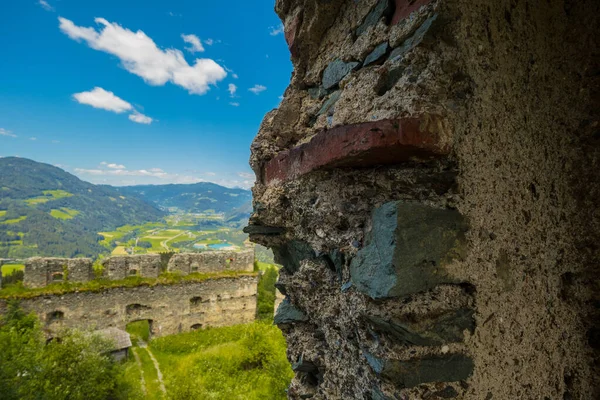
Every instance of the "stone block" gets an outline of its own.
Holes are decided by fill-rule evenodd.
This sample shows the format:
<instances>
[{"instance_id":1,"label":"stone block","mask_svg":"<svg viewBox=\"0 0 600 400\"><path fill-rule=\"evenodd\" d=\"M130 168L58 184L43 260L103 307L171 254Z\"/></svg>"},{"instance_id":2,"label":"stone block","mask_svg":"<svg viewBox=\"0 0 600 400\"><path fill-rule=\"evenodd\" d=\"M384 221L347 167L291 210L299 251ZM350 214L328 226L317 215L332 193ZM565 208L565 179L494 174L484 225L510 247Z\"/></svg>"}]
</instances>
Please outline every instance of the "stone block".
<instances>
[{"instance_id":1,"label":"stone block","mask_svg":"<svg viewBox=\"0 0 600 400\"><path fill-rule=\"evenodd\" d=\"M308 320L308 318L302 311L292 304L287 296L281 303L277 309L274 318L274 324L278 325L294 323L300 322L304 322Z\"/></svg>"},{"instance_id":2,"label":"stone block","mask_svg":"<svg viewBox=\"0 0 600 400\"><path fill-rule=\"evenodd\" d=\"M366 31L369 27L374 26L384 17L388 18L392 16L393 10L393 4L392 0L380 0L372 9L367 15L360 26L355 30L355 35L359 36Z\"/></svg>"},{"instance_id":3,"label":"stone block","mask_svg":"<svg viewBox=\"0 0 600 400\"><path fill-rule=\"evenodd\" d=\"M268 184L274 181L287 181L318 169L342 167L367 167L381 165L402 163L411 160L426 160L449 155L450 146L443 128L444 122L437 116L425 116L420 119L403 119L383 120L337 127L317 133L311 141L281 153L266 163L264 170L264 182Z\"/></svg>"},{"instance_id":4,"label":"stone block","mask_svg":"<svg viewBox=\"0 0 600 400\"><path fill-rule=\"evenodd\" d=\"M317 116L323 115L324 114L331 115L330 111L333 107L335 103L339 100L340 97L342 92L341 90L336 90L338 91L333 92L329 97L323 104L319 111L318 110Z\"/></svg>"},{"instance_id":5,"label":"stone block","mask_svg":"<svg viewBox=\"0 0 600 400\"><path fill-rule=\"evenodd\" d=\"M269 235L279 235L285 233L285 228L281 227L268 226L256 225L249 225L243 228L243 232L252 235L252 234Z\"/></svg>"},{"instance_id":6,"label":"stone block","mask_svg":"<svg viewBox=\"0 0 600 400\"><path fill-rule=\"evenodd\" d=\"M392 50L388 59L393 61L397 61L403 58L406 53L421 43L430 29L434 22L437 18L437 13L427 19L417 29L412 36L408 38L399 46Z\"/></svg>"},{"instance_id":7,"label":"stone block","mask_svg":"<svg viewBox=\"0 0 600 400\"><path fill-rule=\"evenodd\" d=\"M324 97L330 93L330 91L329 90L325 90L322 86L317 86L319 87L314 87L307 89L308 93L312 99L319 99Z\"/></svg>"},{"instance_id":8,"label":"stone block","mask_svg":"<svg viewBox=\"0 0 600 400\"><path fill-rule=\"evenodd\" d=\"M369 322L374 326L375 330L387 333L398 342L405 345L428 346L437 346L447 343L461 342L464 340L463 331L466 330L473 332L475 328L475 321L473 317L474 310L469 309L460 309L451 311L432 317L424 316L417 322L402 321L395 318L386 319L376 316L368 315L364 315L365 320Z\"/></svg>"},{"instance_id":9,"label":"stone block","mask_svg":"<svg viewBox=\"0 0 600 400\"><path fill-rule=\"evenodd\" d=\"M473 374L474 364L472 359L462 354L456 353L443 356L437 356L408 360L391 360L379 358L365 352L365 357L375 373L392 384L399 388L411 388L425 383L442 382L454 382L468 379Z\"/></svg>"},{"instance_id":10,"label":"stone block","mask_svg":"<svg viewBox=\"0 0 600 400\"><path fill-rule=\"evenodd\" d=\"M356 62L345 62L341 60L337 59L328 65L323 73L322 86L327 90L333 88L338 85L341 80L352 71L360 67L360 63Z\"/></svg>"},{"instance_id":11,"label":"stone block","mask_svg":"<svg viewBox=\"0 0 600 400\"><path fill-rule=\"evenodd\" d=\"M417 10L421 7L430 3L432 0L395 0L395 7L393 15L391 19L391 24L395 24L407 17L413 12Z\"/></svg>"},{"instance_id":12,"label":"stone block","mask_svg":"<svg viewBox=\"0 0 600 400\"><path fill-rule=\"evenodd\" d=\"M351 261L350 270L352 281L358 290L375 299L404 296L428 290L442 283L456 283L455 279L446 272L445 267L451 261L463 256L466 244L465 233L467 229L467 222L457 210L435 208L424 204L397 201L387 203L376 209L372 217L372 227L366 238L366 244Z\"/></svg>"},{"instance_id":13,"label":"stone block","mask_svg":"<svg viewBox=\"0 0 600 400\"><path fill-rule=\"evenodd\" d=\"M303 241L297 240L293 240L282 244L284 245L272 247L275 263L282 265L288 272L293 274L295 272L300 268L301 261L307 259L315 259L316 257L315 252L309 244Z\"/></svg>"},{"instance_id":14,"label":"stone block","mask_svg":"<svg viewBox=\"0 0 600 400\"><path fill-rule=\"evenodd\" d=\"M375 47L375 48L365 59L363 65L363 67L365 67L380 60L387 53L389 46L387 42L384 42Z\"/></svg>"}]
</instances>

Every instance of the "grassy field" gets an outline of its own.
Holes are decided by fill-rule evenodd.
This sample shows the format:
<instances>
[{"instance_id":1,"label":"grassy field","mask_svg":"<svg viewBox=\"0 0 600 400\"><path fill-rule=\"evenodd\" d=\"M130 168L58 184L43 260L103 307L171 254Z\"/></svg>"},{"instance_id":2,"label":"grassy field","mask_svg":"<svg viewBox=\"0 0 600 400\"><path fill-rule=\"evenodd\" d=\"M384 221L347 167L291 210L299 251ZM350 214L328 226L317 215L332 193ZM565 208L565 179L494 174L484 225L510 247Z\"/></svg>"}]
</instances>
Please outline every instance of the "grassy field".
<instances>
[{"instance_id":1,"label":"grassy field","mask_svg":"<svg viewBox=\"0 0 600 400\"><path fill-rule=\"evenodd\" d=\"M20 216L22 217L18 217L18 218L1 221L0 220L0 224L15 224L20 222L26 219L28 217L26 216Z\"/></svg>"},{"instance_id":2,"label":"grassy field","mask_svg":"<svg viewBox=\"0 0 600 400\"><path fill-rule=\"evenodd\" d=\"M2 276L6 276L11 274L15 271L25 270L25 266L22 264L6 264L1 267Z\"/></svg>"},{"instance_id":3,"label":"grassy field","mask_svg":"<svg viewBox=\"0 0 600 400\"><path fill-rule=\"evenodd\" d=\"M234 400L286 399L285 391L293 377L293 373L285 355L286 344L280 330L269 323L256 322L248 324L217 328L211 328L158 338L151 341L149 347L159 363L166 385L167 398L175 400L194 399Z\"/></svg>"},{"instance_id":4,"label":"grassy field","mask_svg":"<svg viewBox=\"0 0 600 400\"><path fill-rule=\"evenodd\" d=\"M119 246L115 247L111 254L114 255L126 255L128 254L125 249L125 246Z\"/></svg>"},{"instance_id":5,"label":"grassy field","mask_svg":"<svg viewBox=\"0 0 600 400\"><path fill-rule=\"evenodd\" d=\"M49 201L73 196L73 194L62 190L43 190L43 196L40 196L25 200L28 205L35 205L45 203Z\"/></svg>"},{"instance_id":6,"label":"grassy field","mask_svg":"<svg viewBox=\"0 0 600 400\"><path fill-rule=\"evenodd\" d=\"M2 216L6 215L7 211L5 210L0 210L0 217L4 217Z\"/></svg>"},{"instance_id":7,"label":"grassy field","mask_svg":"<svg viewBox=\"0 0 600 400\"><path fill-rule=\"evenodd\" d=\"M52 209L50 213L52 217L63 220L72 219L79 214L79 211L67 208L62 208L60 209Z\"/></svg>"}]
</instances>

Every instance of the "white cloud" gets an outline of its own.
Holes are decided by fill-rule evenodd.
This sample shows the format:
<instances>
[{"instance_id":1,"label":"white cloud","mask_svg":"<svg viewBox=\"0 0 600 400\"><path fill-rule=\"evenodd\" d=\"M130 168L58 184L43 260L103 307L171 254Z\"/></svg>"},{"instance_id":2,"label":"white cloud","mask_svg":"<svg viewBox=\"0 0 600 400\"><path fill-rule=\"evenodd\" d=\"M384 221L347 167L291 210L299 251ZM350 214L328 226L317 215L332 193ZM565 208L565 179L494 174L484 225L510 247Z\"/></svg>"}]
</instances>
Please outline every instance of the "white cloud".
<instances>
[{"instance_id":1,"label":"white cloud","mask_svg":"<svg viewBox=\"0 0 600 400\"><path fill-rule=\"evenodd\" d=\"M229 103L231 106L238 107L239 107L240 103L236 102L231 102Z\"/></svg>"},{"instance_id":2,"label":"white cloud","mask_svg":"<svg viewBox=\"0 0 600 400\"><path fill-rule=\"evenodd\" d=\"M123 169L127 168L125 166L121 164L117 164L113 163L108 164L104 162L103 166L104 165L105 165L109 168L114 169Z\"/></svg>"},{"instance_id":3,"label":"white cloud","mask_svg":"<svg viewBox=\"0 0 600 400\"><path fill-rule=\"evenodd\" d=\"M121 113L132 110L133 108L131 104L115 95L111 92L99 87L96 87L92 90L87 92L75 93L73 96L79 103L89 105L95 108L98 108L117 113Z\"/></svg>"},{"instance_id":4,"label":"white cloud","mask_svg":"<svg viewBox=\"0 0 600 400\"><path fill-rule=\"evenodd\" d=\"M182 14L180 13L174 13L170 11L169 11L168 15L170 15L172 17L182 17Z\"/></svg>"},{"instance_id":5,"label":"white cloud","mask_svg":"<svg viewBox=\"0 0 600 400\"><path fill-rule=\"evenodd\" d=\"M238 79L239 78L237 74L233 73L232 76L234 79Z\"/></svg>"},{"instance_id":6,"label":"white cloud","mask_svg":"<svg viewBox=\"0 0 600 400\"><path fill-rule=\"evenodd\" d=\"M57 144L61 142L57 140L56 140L54 140L50 141L55 144Z\"/></svg>"},{"instance_id":7,"label":"white cloud","mask_svg":"<svg viewBox=\"0 0 600 400\"><path fill-rule=\"evenodd\" d=\"M15 138L18 136L14 134L13 135L12 131L7 130L3 128L0 128L0 135L2 136L6 136L10 137Z\"/></svg>"},{"instance_id":8,"label":"white cloud","mask_svg":"<svg viewBox=\"0 0 600 400\"><path fill-rule=\"evenodd\" d=\"M239 172L238 175L239 176L245 179L254 179L255 177L256 176L252 173L244 172Z\"/></svg>"},{"instance_id":9,"label":"white cloud","mask_svg":"<svg viewBox=\"0 0 600 400\"><path fill-rule=\"evenodd\" d=\"M212 59L196 59L193 65L189 65L181 51L177 49L160 49L150 37L140 30L134 32L115 23L111 23L102 18L96 18L95 22L101 26L98 31L92 27L82 27L75 25L71 20L59 17L61 31L74 40L86 42L90 48L111 54L119 58L124 68L128 71L143 78L148 84L161 86L169 82L184 88L191 94L201 95L207 92L210 86L225 78L227 74L223 68Z\"/></svg>"},{"instance_id":10,"label":"white cloud","mask_svg":"<svg viewBox=\"0 0 600 400\"><path fill-rule=\"evenodd\" d=\"M32 137L30 138L29 139L29 140L34 141L38 140L37 139L36 137Z\"/></svg>"},{"instance_id":11,"label":"white cloud","mask_svg":"<svg viewBox=\"0 0 600 400\"><path fill-rule=\"evenodd\" d=\"M255 84L254 87L247 89L257 95L262 92L266 90L267 89L265 86L257 84Z\"/></svg>"},{"instance_id":12,"label":"white cloud","mask_svg":"<svg viewBox=\"0 0 600 400\"><path fill-rule=\"evenodd\" d=\"M47 11L51 11L52 12L54 11L54 7L51 6L47 1L43 0L39 0L38 2L38 6L39 5Z\"/></svg>"},{"instance_id":13,"label":"white cloud","mask_svg":"<svg viewBox=\"0 0 600 400\"><path fill-rule=\"evenodd\" d=\"M134 110L132 114L130 114L128 118L132 121L137 123L150 125L153 121L154 120L152 118L140 113L139 112Z\"/></svg>"},{"instance_id":14,"label":"white cloud","mask_svg":"<svg viewBox=\"0 0 600 400\"><path fill-rule=\"evenodd\" d=\"M231 83L228 86L228 90L230 94L231 97L234 97L237 89L237 86L235 84Z\"/></svg>"},{"instance_id":15,"label":"white cloud","mask_svg":"<svg viewBox=\"0 0 600 400\"><path fill-rule=\"evenodd\" d=\"M73 169L75 173L81 175L88 175L96 177L138 177L157 180L162 183L166 182L173 183L195 183L205 181L202 179L194 176L177 174L178 173L168 173L159 168L132 170L126 169L123 165L109 164L105 162L101 162L101 167L93 169L77 168ZM102 166L109 168L105 170ZM106 179L102 179L102 181L106 181ZM115 168L117 167L122 167L124 168Z\"/></svg>"},{"instance_id":16,"label":"white cloud","mask_svg":"<svg viewBox=\"0 0 600 400\"><path fill-rule=\"evenodd\" d=\"M268 33L272 36L276 36L284 32L284 26L285 25L281 24L277 26L273 26L269 27L270 32Z\"/></svg>"},{"instance_id":17,"label":"white cloud","mask_svg":"<svg viewBox=\"0 0 600 400\"><path fill-rule=\"evenodd\" d=\"M204 175L209 176L215 176L218 175L214 172L205 172Z\"/></svg>"},{"instance_id":18,"label":"white cloud","mask_svg":"<svg viewBox=\"0 0 600 400\"><path fill-rule=\"evenodd\" d=\"M209 46L213 45L214 44L214 40L210 38L205 40L204 39L204 43Z\"/></svg>"},{"instance_id":19,"label":"white cloud","mask_svg":"<svg viewBox=\"0 0 600 400\"><path fill-rule=\"evenodd\" d=\"M187 50L192 53L199 52L204 52L205 50L200 40L196 35L191 34L187 35L183 34L181 36L185 43L187 43L191 45L190 47L186 47L186 51Z\"/></svg>"}]
</instances>

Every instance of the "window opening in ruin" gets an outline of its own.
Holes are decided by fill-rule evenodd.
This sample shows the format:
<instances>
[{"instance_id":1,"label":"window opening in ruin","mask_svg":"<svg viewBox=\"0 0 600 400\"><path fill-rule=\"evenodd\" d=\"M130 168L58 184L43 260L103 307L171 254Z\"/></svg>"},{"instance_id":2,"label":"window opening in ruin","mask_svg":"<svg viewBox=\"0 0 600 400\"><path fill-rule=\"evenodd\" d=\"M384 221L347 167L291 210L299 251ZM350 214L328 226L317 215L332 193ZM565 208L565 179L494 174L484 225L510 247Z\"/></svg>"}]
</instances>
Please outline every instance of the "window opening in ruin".
<instances>
[{"instance_id":1,"label":"window opening in ruin","mask_svg":"<svg viewBox=\"0 0 600 400\"><path fill-rule=\"evenodd\" d=\"M47 322L50 323L57 321L63 320L64 318L64 312L57 310L56 310L47 314Z\"/></svg>"},{"instance_id":2,"label":"window opening in ruin","mask_svg":"<svg viewBox=\"0 0 600 400\"><path fill-rule=\"evenodd\" d=\"M136 269L131 269L130 271L129 269L129 274L130 276L134 276L138 274L138 270Z\"/></svg>"},{"instance_id":3,"label":"window opening in ruin","mask_svg":"<svg viewBox=\"0 0 600 400\"><path fill-rule=\"evenodd\" d=\"M203 302L203 301L202 297L198 296L197 297L193 297L190 299L190 303L192 306L196 306Z\"/></svg>"},{"instance_id":4,"label":"window opening in ruin","mask_svg":"<svg viewBox=\"0 0 600 400\"><path fill-rule=\"evenodd\" d=\"M202 324L198 323L191 326L192 331L193 330L197 330L202 328Z\"/></svg>"},{"instance_id":5,"label":"window opening in ruin","mask_svg":"<svg viewBox=\"0 0 600 400\"><path fill-rule=\"evenodd\" d=\"M62 281L64 280L64 276L63 273L57 272L59 273L54 273L51 278L52 282L57 282Z\"/></svg>"},{"instance_id":6,"label":"window opening in ruin","mask_svg":"<svg viewBox=\"0 0 600 400\"><path fill-rule=\"evenodd\" d=\"M126 306L126 314L129 315L136 313L139 313L145 310L150 310L151 308L152 307L140 304L135 303L137 304L130 304Z\"/></svg>"},{"instance_id":7,"label":"window opening in ruin","mask_svg":"<svg viewBox=\"0 0 600 400\"><path fill-rule=\"evenodd\" d=\"M197 265L193 265L192 267L191 265L191 272L194 273L194 272L198 272L198 267Z\"/></svg>"}]
</instances>

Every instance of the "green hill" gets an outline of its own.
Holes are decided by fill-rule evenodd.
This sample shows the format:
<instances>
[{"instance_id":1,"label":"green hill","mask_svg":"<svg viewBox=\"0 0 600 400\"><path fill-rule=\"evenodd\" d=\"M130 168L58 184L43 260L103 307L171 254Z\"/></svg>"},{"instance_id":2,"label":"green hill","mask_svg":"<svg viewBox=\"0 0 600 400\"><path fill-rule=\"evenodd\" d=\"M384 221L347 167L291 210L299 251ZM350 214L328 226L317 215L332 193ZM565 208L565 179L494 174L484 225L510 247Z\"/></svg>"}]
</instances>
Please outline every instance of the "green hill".
<instances>
[{"instance_id":1,"label":"green hill","mask_svg":"<svg viewBox=\"0 0 600 400\"><path fill-rule=\"evenodd\" d=\"M227 188L213 183L201 182L202 183L188 184L145 185L117 187L113 188L125 195L136 196L165 210L188 212L189 213L198 213L211 212L228 214L233 212L238 209L251 203L252 195L250 191L236 188Z\"/></svg>"},{"instance_id":2,"label":"green hill","mask_svg":"<svg viewBox=\"0 0 600 400\"><path fill-rule=\"evenodd\" d=\"M94 256L107 250L98 243L98 231L109 231L126 224L136 225L158 220L165 216L164 212L136 197L122 193L108 186L100 186L85 182L57 167L22 158L8 157L0 159L0 257L19 258L33 256Z\"/></svg>"}]
</instances>

